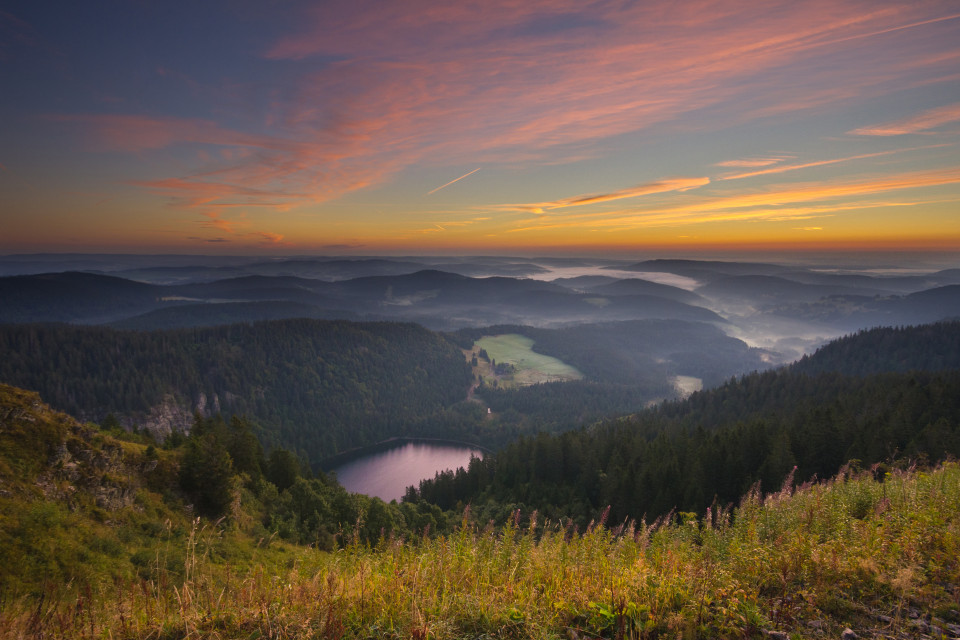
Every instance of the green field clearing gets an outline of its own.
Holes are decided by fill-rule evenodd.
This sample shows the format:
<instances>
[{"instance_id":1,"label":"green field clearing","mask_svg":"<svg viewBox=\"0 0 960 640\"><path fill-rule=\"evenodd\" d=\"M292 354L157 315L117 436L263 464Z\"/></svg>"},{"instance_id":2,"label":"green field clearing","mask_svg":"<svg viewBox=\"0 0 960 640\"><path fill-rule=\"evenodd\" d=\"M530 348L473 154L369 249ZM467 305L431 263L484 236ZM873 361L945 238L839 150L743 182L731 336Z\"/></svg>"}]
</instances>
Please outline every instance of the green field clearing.
<instances>
[{"instance_id":1,"label":"green field clearing","mask_svg":"<svg viewBox=\"0 0 960 640\"><path fill-rule=\"evenodd\" d=\"M511 381L517 385L526 385L546 382L578 380L584 376L575 368L553 357L534 352L532 348L534 341L528 337L517 334L504 334L496 336L485 336L475 343L474 352L485 349L490 358L498 363L511 363L516 369ZM500 379L505 381L510 376L505 376Z\"/></svg>"}]
</instances>

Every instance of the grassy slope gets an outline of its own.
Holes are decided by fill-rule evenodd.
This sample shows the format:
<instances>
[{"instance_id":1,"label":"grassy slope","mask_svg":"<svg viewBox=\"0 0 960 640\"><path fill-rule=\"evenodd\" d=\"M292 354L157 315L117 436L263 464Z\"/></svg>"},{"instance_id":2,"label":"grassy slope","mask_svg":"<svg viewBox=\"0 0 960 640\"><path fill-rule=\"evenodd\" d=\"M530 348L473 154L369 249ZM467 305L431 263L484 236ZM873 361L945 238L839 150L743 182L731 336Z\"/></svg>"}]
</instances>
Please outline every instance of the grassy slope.
<instances>
[{"instance_id":1,"label":"grassy slope","mask_svg":"<svg viewBox=\"0 0 960 640\"><path fill-rule=\"evenodd\" d=\"M95 589L121 581L131 582L163 575L165 581L183 578L189 560L190 542L200 528L211 526L193 520L177 489L178 460L174 452L118 439L52 409L31 392L0 384L0 609L18 595L43 593L45 589ZM220 561L249 569L265 559L282 557L289 545L273 544L269 550L258 547L257 526L249 514L256 506L248 492L240 492L242 505L228 527L220 527L207 551Z\"/></svg>"},{"instance_id":2,"label":"grassy slope","mask_svg":"<svg viewBox=\"0 0 960 640\"><path fill-rule=\"evenodd\" d=\"M913 609L944 627L957 619L960 574L960 466L950 463L929 472L894 473L878 483L870 474L845 474L831 482L765 496L748 495L733 515L723 509L699 518L684 513L666 523L591 528L580 536L548 522L531 528L528 517L495 532L468 523L452 536L408 542L385 540L374 550L356 544L333 554L295 549L284 558L264 556L260 565L240 570L212 556L220 533L212 527L185 540L184 570L172 575L161 565L147 580L122 579L98 591L60 590L43 600L30 599L7 603L0 614L0 638L24 637L41 632L45 638L119 637L136 638L226 637L259 638L464 638L657 637L759 637L764 630L782 630L796 637L836 637L848 625L863 637L894 637L900 630L917 631L910 614Z\"/></svg>"}]
</instances>

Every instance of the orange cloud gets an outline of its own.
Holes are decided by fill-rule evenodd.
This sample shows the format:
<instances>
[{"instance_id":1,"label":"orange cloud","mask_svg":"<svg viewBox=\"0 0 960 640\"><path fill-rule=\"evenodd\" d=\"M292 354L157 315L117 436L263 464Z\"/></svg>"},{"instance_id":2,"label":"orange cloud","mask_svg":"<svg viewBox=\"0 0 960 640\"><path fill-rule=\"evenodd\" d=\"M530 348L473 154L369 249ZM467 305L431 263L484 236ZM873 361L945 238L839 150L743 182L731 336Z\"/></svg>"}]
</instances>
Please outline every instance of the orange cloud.
<instances>
[{"instance_id":1,"label":"orange cloud","mask_svg":"<svg viewBox=\"0 0 960 640\"><path fill-rule=\"evenodd\" d=\"M284 235L265 231L260 231L253 234L263 239L263 244L276 245L286 245L289 243L282 243Z\"/></svg>"},{"instance_id":2,"label":"orange cloud","mask_svg":"<svg viewBox=\"0 0 960 640\"><path fill-rule=\"evenodd\" d=\"M237 227L240 223L233 221L222 219L218 213L212 212L202 213L208 220L202 224L205 226L215 228L228 233L234 233Z\"/></svg>"},{"instance_id":3,"label":"orange cloud","mask_svg":"<svg viewBox=\"0 0 960 640\"><path fill-rule=\"evenodd\" d=\"M675 191L685 191L709 184L710 178L703 177L701 178L683 178L667 179L605 194L583 195L546 202L517 205L508 205L504 208L508 208L541 214L551 210L569 207L587 205L623 199L639 197L645 195Z\"/></svg>"},{"instance_id":4,"label":"orange cloud","mask_svg":"<svg viewBox=\"0 0 960 640\"><path fill-rule=\"evenodd\" d=\"M660 226L681 226L707 223L767 220L772 221L795 220L832 216L843 212L872 208L910 206L918 203L913 200L895 201L864 200L848 202L844 199L904 190L960 184L960 167L936 171L909 173L891 177L834 184L814 183L775 187L759 192L726 196L708 197L676 207L626 210L566 216L560 219L548 218L536 218L522 222L513 232L568 228L636 228ZM822 204L806 204L825 200L830 202Z\"/></svg>"},{"instance_id":5,"label":"orange cloud","mask_svg":"<svg viewBox=\"0 0 960 640\"><path fill-rule=\"evenodd\" d=\"M857 135L878 136L892 136L921 133L948 123L960 121L960 102L929 110L911 117L878 125L856 129L848 133Z\"/></svg>"}]
</instances>

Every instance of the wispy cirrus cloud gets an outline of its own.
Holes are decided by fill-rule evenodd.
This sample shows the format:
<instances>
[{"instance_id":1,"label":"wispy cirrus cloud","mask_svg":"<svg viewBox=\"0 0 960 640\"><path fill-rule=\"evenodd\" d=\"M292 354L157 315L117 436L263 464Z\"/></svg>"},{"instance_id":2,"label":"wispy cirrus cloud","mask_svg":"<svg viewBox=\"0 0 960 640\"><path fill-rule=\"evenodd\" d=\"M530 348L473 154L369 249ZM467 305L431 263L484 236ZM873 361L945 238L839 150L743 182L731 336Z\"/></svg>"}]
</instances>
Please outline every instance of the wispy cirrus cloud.
<instances>
[{"instance_id":1,"label":"wispy cirrus cloud","mask_svg":"<svg viewBox=\"0 0 960 640\"><path fill-rule=\"evenodd\" d=\"M837 158L790 165L783 165L759 170L720 176L720 180L732 180L792 171L815 167L823 166L888 155L898 152L895 150L887 151L856 155L843 158Z\"/></svg>"},{"instance_id":2,"label":"wispy cirrus cloud","mask_svg":"<svg viewBox=\"0 0 960 640\"><path fill-rule=\"evenodd\" d=\"M870 46L905 33L944 25L955 18L947 2L909 3L881 0L773 2L761 12L750 3L691 0L683 3L552 0L464 2L352 0L310 4L296 31L275 40L262 55L287 73L261 92L270 98L260 121L243 127L210 119L126 114L52 116L87 131L99 150L145 154L185 145L200 146L197 164L172 176L137 181L138 186L168 197L173 205L201 212L215 228L243 228L229 213L255 208L276 213L315 206L366 188L384 185L410 166L457 166L461 172L478 164L547 165L603 156L610 141L639 132L710 129L747 119L776 117L891 92L909 76L919 82L941 82L955 72L959 44L933 43L908 50ZM651 183L624 190L515 205L512 209L540 214L708 185L708 178L684 178ZM787 165L790 156L729 161L718 166L763 169L775 174L818 164ZM744 171L734 177L764 174Z\"/></svg>"},{"instance_id":3,"label":"wispy cirrus cloud","mask_svg":"<svg viewBox=\"0 0 960 640\"><path fill-rule=\"evenodd\" d=\"M892 136L925 133L942 125L960 121L960 102L928 110L916 115L882 124L864 127L850 131L849 134L871 136Z\"/></svg>"},{"instance_id":4,"label":"wispy cirrus cloud","mask_svg":"<svg viewBox=\"0 0 960 640\"><path fill-rule=\"evenodd\" d=\"M766 158L753 158L729 160L716 163L714 166L729 168L748 168L765 167L777 164L785 160L794 158L792 156L778 156Z\"/></svg>"},{"instance_id":5,"label":"wispy cirrus cloud","mask_svg":"<svg viewBox=\"0 0 960 640\"><path fill-rule=\"evenodd\" d=\"M942 144L930 145L920 147L904 148L837 158L809 162L797 164L783 165L753 171L720 176L720 180L732 180L787 172L860 160L897 154L911 151L924 150L952 146L951 142Z\"/></svg>"}]
</instances>

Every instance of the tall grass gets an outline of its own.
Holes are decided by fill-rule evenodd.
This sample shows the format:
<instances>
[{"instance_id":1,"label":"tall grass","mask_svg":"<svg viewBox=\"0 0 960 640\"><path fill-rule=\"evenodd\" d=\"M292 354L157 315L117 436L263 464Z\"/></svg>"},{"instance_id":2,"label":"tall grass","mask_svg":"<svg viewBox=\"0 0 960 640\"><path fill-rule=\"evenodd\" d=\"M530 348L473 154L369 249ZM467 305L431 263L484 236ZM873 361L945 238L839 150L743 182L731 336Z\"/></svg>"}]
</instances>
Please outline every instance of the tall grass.
<instances>
[{"instance_id":1,"label":"tall grass","mask_svg":"<svg viewBox=\"0 0 960 640\"><path fill-rule=\"evenodd\" d=\"M650 523L597 523L580 533L564 523L537 522L536 514L520 515L501 528L474 523L466 513L461 526L453 535L406 541L385 538L374 549L355 542L332 554L278 545L262 546L256 566L240 571L211 557L223 529L198 523L188 538L184 571L168 572L160 549L152 576L138 580L121 580L95 589L78 585L48 589L43 597L2 603L0 638L370 638L552 638L753 637L772 629L803 637L854 627L861 635L892 634L908 625L911 609L949 618L960 605L960 466L952 462L927 472L894 472L878 480L869 473L845 472L833 480L763 496L753 490L735 510L718 505L705 514L678 514Z\"/></svg>"}]
</instances>

